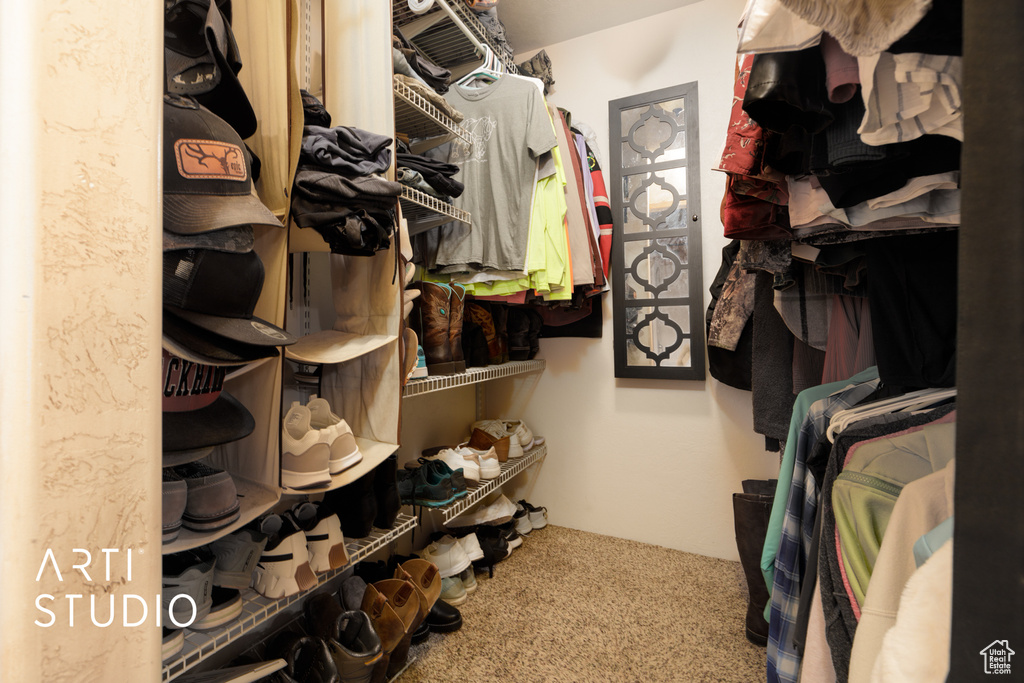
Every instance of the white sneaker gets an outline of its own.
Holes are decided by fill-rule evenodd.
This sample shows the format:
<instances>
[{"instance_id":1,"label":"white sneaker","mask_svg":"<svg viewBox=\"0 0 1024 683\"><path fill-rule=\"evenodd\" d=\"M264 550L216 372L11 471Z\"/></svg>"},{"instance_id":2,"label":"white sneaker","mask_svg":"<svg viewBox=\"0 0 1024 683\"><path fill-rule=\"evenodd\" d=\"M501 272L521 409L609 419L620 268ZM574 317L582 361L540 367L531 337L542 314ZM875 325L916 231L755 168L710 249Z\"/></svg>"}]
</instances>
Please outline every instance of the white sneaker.
<instances>
[{"instance_id":1,"label":"white sneaker","mask_svg":"<svg viewBox=\"0 0 1024 683\"><path fill-rule=\"evenodd\" d=\"M502 420L504 427L509 431L514 433L517 437L523 450L530 450L535 444L534 436L531 430L527 427L523 421L519 420Z\"/></svg>"},{"instance_id":2,"label":"white sneaker","mask_svg":"<svg viewBox=\"0 0 1024 683\"><path fill-rule=\"evenodd\" d=\"M488 480L496 478L501 474L500 464L495 449L492 447L486 450L487 451L470 448L466 442L458 445L455 450L467 458L471 455L475 459L479 467L481 480Z\"/></svg>"},{"instance_id":3,"label":"white sneaker","mask_svg":"<svg viewBox=\"0 0 1024 683\"><path fill-rule=\"evenodd\" d=\"M316 585L317 579L308 562L308 552L305 535L291 520L272 513L260 523L260 530L270 537L253 574L251 586L257 592L267 598L276 599L292 595L311 588Z\"/></svg>"},{"instance_id":4,"label":"white sneaker","mask_svg":"<svg viewBox=\"0 0 1024 683\"><path fill-rule=\"evenodd\" d=\"M459 577L462 581L464 589L467 594L471 594L478 588L474 569L471 567L464 571Z\"/></svg>"},{"instance_id":5,"label":"white sneaker","mask_svg":"<svg viewBox=\"0 0 1024 683\"><path fill-rule=\"evenodd\" d=\"M311 427L321 431L321 441L329 445L331 452L329 466L331 474L337 474L360 462L362 457L353 433L346 421L333 413L327 400L312 394L307 404L311 416L310 423Z\"/></svg>"},{"instance_id":6,"label":"white sneaker","mask_svg":"<svg viewBox=\"0 0 1024 683\"><path fill-rule=\"evenodd\" d=\"M522 536L528 536L533 529L528 510L518 503L516 505L516 511L513 516L516 531Z\"/></svg>"},{"instance_id":7,"label":"white sneaker","mask_svg":"<svg viewBox=\"0 0 1024 683\"><path fill-rule=\"evenodd\" d=\"M532 528L536 530L547 526L547 512L545 507L541 506L535 506L522 499L517 504L522 506L527 510Z\"/></svg>"},{"instance_id":8,"label":"white sneaker","mask_svg":"<svg viewBox=\"0 0 1024 683\"><path fill-rule=\"evenodd\" d=\"M311 410L295 401L283 419L282 432L281 478L282 487L296 489L314 488L329 485L331 481L330 472L331 449L327 444L322 442L320 430L311 429Z\"/></svg>"},{"instance_id":9,"label":"white sneaker","mask_svg":"<svg viewBox=\"0 0 1024 683\"><path fill-rule=\"evenodd\" d=\"M461 576L446 577L441 580L441 593L439 597L450 605L455 606L463 604L467 601L468 592L465 588ZM476 586L474 585L474 591Z\"/></svg>"},{"instance_id":10,"label":"white sneaker","mask_svg":"<svg viewBox=\"0 0 1024 683\"><path fill-rule=\"evenodd\" d=\"M478 483L481 479L481 469L478 458L474 453L464 452L460 449L458 450L447 448L442 450L435 455L424 458L430 460L440 460L444 462L453 470L461 468L463 471L463 477L468 481Z\"/></svg>"},{"instance_id":11,"label":"white sneaker","mask_svg":"<svg viewBox=\"0 0 1024 683\"><path fill-rule=\"evenodd\" d=\"M510 459L514 459L522 457L524 453L523 448L518 436L513 431L507 430L503 421L499 420L485 420L472 423L472 428L476 429L480 429L495 438L500 439L507 436L510 439L508 457Z\"/></svg>"},{"instance_id":12,"label":"white sneaker","mask_svg":"<svg viewBox=\"0 0 1024 683\"><path fill-rule=\"evenodd\" d=\"M505 495L499 494L493 502L481 505L466 513L457 517L449 522L447 526L454 527L474 526L482 524L496 525L505 523L511 520L516 510L515 506Z\"/></svg>"},{"instance_id":13,"label":"white sneaker","mask_svg":"<svg viewBox=\"0 0 1024 683\"><path fill-rule=\"evenodd\" d=\"M438 568L439 575L442 579L456 576L469 567L472 562L457 540L450 535L446 535L419 551L418 555L424 559L435 564Z\"/></svg>"},{"instance_id":14,"label":"white sneaker","mask_svg":"<svg viewBox=\"0 0 1024 683\"><path fill-rule=\"evenodd\" d=\"M483 559L484 555L478 539L475 533L471 533L457 539L459 543L471 561Z\"/></svg>"},{"instance_id":15,"label":"white sneaker","mask_svg":"<svg viewBox=\"0 0 1024 683\"><path fill-rule=\"evenodd\" d=\"M324 572L342 567L349 562L339 516L321 502L303 502L294 505L288 513L295 525L304 531L308 551L310 568L315 572Z\"/></svg>"}]
</instances>

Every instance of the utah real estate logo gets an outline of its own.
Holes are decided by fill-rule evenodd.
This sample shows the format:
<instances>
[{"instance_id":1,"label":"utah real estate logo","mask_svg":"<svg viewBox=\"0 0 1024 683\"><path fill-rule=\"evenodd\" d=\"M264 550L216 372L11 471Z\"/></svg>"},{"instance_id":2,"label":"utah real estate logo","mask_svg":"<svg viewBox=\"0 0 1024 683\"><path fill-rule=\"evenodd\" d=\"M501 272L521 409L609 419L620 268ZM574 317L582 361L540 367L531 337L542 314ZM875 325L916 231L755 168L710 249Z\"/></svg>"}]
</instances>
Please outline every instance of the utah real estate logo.
<instances>
[{"instance_id":1,"label":"utah real estate logo","mask_svg":"<svg viewBox=\"0 0 1024 683\"><path fill-rule=\"evenodd\" d=\"M984 674L1002 674L1007 675L1011 674L1011 658L1015 653L1009 646L1007 640L995 640L979 652L984 659Z\"/></svg>"}]
</instances>

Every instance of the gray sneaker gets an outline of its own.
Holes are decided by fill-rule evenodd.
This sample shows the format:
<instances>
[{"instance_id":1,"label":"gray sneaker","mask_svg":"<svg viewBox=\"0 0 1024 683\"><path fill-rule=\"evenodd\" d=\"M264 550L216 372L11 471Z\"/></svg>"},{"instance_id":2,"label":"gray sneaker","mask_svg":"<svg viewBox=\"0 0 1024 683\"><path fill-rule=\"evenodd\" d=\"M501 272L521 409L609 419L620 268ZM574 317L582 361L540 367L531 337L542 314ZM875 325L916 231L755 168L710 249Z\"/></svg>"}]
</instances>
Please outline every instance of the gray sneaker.
<instances>
[{"instance_id":1,"label":"gray sneaker","mask_svg":"<svg viewBox=\"0 0 1024 683\"><path fill-rule=\"evenodd\" d=\"M164 467L162 486L162 540L164 544L172 542L177 538L182 524L182 515L186 507L187 495L187 486L183 478L172 470Z\"/></svg>"},{"instance_id":2,"label":"gray sneaker","mask_svg":"<svg viewBox=\"0 0 1024 683\"><path fill-rule=\"evenodd\" d=\"M163 624L170 628L179 628L192 624L193 604L195 605L195 621L199 621L208 615L212 606L212 582L216 560L212 553L203 547L163 556L162 593Z\"/></svg>"},{"instance_id":3,"label":"gray sneaker","mask_svg":"<svg viewBox=\"0 0 1024 683\"><path fill-rule=\"evenodd\" d=\"M188 491L186 507L182 516L182 523L186 528L196 531L210 531L225 527L236 521L240 515L240 506L234 481L228 473L201 462L193 462L173 468L175 473L185 481Z\"/></svg>"},{"instance_id":4,"label":"gray sneaker","mask_svg":"<svg viewBox=\"0 0 1024 683\"><path fill-rule=\"evenodd\" d=\"M215 586L219 586L243 590L249 587L254 571L268 540L268 535L255 528L248 526L215 541L209 546L217 559L213 581Z\"/></svg>"}]
</instances>

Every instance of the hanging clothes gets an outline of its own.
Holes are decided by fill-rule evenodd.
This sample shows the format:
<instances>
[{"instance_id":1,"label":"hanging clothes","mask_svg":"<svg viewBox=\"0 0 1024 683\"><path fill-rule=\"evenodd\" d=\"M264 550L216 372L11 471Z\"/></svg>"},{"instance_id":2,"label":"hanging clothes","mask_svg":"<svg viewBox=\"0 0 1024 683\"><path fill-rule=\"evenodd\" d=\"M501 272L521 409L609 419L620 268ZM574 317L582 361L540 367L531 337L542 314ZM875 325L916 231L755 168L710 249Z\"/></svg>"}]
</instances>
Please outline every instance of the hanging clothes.
<instances>
[{"instance_id":1,"label":"hanging clothes","mask_svg":"<svg viewBox=\"0 0 1024 683\"><path fill-rule=\"evenodd\" d=\"M444 97L465 116L462 126L472 134L472 146L457 141L452 144L448 161L461 168L456 177L467 189L454 202L455 206L470 212L473 226L458 223L442 225L436 260L441 272L464 272L471 266L503 270L522 270L525 261L537 157L551 149L556 143L545 110L542 96L532 84L515 78L501 78L480 88L452 87Z\"/></svg>"}]
</instances>

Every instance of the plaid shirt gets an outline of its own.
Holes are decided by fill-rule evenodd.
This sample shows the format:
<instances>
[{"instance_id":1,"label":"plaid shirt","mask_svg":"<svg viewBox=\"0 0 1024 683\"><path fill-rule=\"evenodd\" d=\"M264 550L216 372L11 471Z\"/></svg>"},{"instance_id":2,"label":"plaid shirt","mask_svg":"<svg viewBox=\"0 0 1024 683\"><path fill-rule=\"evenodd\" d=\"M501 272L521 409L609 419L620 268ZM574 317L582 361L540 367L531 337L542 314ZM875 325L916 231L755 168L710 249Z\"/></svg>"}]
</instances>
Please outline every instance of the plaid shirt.
<instances>
[{"instance_id":1,"label":"plaid shirt","mask_svg":"<svg viewBox=\"0 0 1024 683\"><path fill-rule=\"evenodd\" d=\"M806 466L806 459L817 440L825 433L832 415L857 404L876 390L881 382L877 378L852 384L812 404L801 424L797 439L792 478L775 566L771 595L767 663L767 679L769 683L783 682L797 683L801 658L793 645L792 638L796 625L801 585L812 537L818 498L818 489L815 479Z\"/></svg>"}]
</instances>

